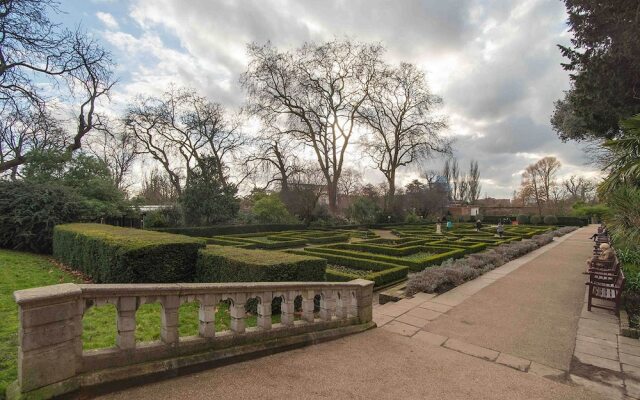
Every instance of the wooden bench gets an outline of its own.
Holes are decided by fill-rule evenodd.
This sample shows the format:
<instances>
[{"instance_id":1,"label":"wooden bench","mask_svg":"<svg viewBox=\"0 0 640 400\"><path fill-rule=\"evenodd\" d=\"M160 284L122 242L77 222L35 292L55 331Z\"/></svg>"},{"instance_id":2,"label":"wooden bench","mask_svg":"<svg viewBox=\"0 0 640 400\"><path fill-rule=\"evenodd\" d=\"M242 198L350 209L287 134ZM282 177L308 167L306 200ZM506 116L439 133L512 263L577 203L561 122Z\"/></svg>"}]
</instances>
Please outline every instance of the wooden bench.
<instances>
[{"instance_id":1,"label":"wooden bench","mask_svg":"<svg viewBox=\"0 0 640 400\"><path fill-rule=\"evenodd\" d=\"M618 313L621 303L621 295L624 288L625 278L623 271L618 267L617 273L613 274L609 273L604 273L593 271L589 273L590 277L589 282L585 283L588 287L588 311L591 311L592 307L612 310ZM601 305L594 305L592 299L600 299L614 302L614 308Z\"/></svg>"}]
</instances>

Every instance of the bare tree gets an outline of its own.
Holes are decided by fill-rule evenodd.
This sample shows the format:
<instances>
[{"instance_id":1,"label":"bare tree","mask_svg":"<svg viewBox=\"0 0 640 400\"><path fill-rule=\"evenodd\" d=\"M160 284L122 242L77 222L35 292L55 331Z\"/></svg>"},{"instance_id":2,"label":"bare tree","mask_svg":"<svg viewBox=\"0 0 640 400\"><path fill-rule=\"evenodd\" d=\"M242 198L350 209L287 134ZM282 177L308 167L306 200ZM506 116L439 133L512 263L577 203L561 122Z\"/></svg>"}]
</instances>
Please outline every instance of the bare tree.
<instances>
[{"instance_id":1,"label":"bare tree","mask_svg":"<svg viewBox=\"0 0 640 400\"><path fill-rule=\"evenodd\" d=\"M538 209L539 215L542 215L542 209L545 203L553 200L552 195L552 189L557 185L556 178L557 172L561 165L559 161L554 157L546 157L528 166L522 174L521 193L522 199L530 198L534 200Z\"/></svg>"},{"instance_id":2,"label":"bare tree","mask_svg":"<svg viewBox=\"0 0 640 400\"><path fill-rule=\"evenodd\" d=\"M456 158L451 158L451 173L452 193L452 197L454 201L458 201L459 199L460 172L458 162Z\"/></svg>"},{"instance_id":3,"label":"bare tree","mask_svg":"<svg viewBox=\"0 0 640 400\"><path fill-rule=\"evenodd\" d=\"M175 189L168 175L157 168L153 168L148 175L145 174L142 185L142 189L138 195L143 198L146 204L154 205L175 204L178 198L178 194Z\"/></svg>"},{"instance_id":4,"label":"bare tree","mask_svg":"<svg viewBox=\"0 0 640 400\"><path fill-rule=\"evenodd\" d=\"M111 78L111 70L113 63L108 52L78 29L74 32L64 29L49 19L49 15L58 12L58 2L50 0L8 0L0 2L0 119L7 119L10 115L43 113L49 115L49 99L43 95L42 87L59 88L61 83L66 83L70 95L81 99L77 114L77 128L66 149L71 152L81 147L83 137L99 124L99 118L96 112L96 101L101 97L107 95L114 83ZM15 170L26 162L30 152L14 153L12 158L5 157L0 164L0 172Z\"/></svg>"},{"instance_id":5,"label":"bare tree","mask_svg":"<svg viewBox=\"0 0 640 400\"><path fill-rule=\"evenodd\" d=\"M352 168L346 168L343 172L341 178L339 182L339 194L346 196L352 195L358 192L362 185L362 174L358 171Z\"/></svg>"},{"instance_id":6,"label":"bare tree","mask_svg":"<svg viewBox=\"0 0 640 400\"><path fill-rule=\"evenodd\" d=\"M130 187L130 183L127 179L130 173L136 159L139 154L139 144L136 138L130 130L126 130L119 124L109 123L101 131L101 135L95 135L89 143L88 147L91 152L108 166L111 175L117 187L124 192Z\"/></svg>"},{"instance_id":7,"label":"bare tree","mask_svg":"<svg viewBox=\"0 0 640 400\"><path fill-rule=\"evenodd\" d=\"M471 204L475 203L479 198L481 193L480 174L478 162L473 159L470 164L470 168L468 178L468 199Z\"/></svg>"},{"instance_id":8,"label":"bare tree","mask_svg":"<svg viewBox=\"0 0 640 400\"><path fill-rule=\"evenodd\" d=\"M247 71L242 75L241 82L248 94L249 110L263 119L276 116L283 121L288 130L281 132L312 149L325 180L328 194L330 213L337 214L337 192L347 148L353 136L358 111L368 97L379 70L382 46L335 40L320 44L308 43L292 51L279 51L269 43L263 46L252 44L248 49L250 61Z\"/></svg>"},{"instance_id":9,"label":"bare tree","mask_svg":"<svg viewBox=\"0 0 640 400\"><path fill-rule=\"evenodd\" d=\"M0 118L0 165L8 163L12 160L18 160L25 159L28 154L49 151L63 151L67 143L67 135L60 125L59 122L44 112L14 110ZM19 176L19 164L15 163L7 172L12 180Z\"/></svg>"},{"instance_id":10,"label":"bare tree","mask_svg":"<svg viewBox=\"0 0 640 400\"><path fill-rule=\"evenodd\" d=\"M281 198L290 212L305 221L310 221L318 205L320 199L326 192L326 186L324 180L324 174L318 168L307 168L299 171L290 177L288 191L281 193Z\"/></svg>"},{"instance_id":11,"label":"bare tree","mask_svg":"<svg viewBox=\"0 0 640 400\"><path fill-rule=\"evenodd\" d=\"M246 176L238 177L236 182L232 184L229 178L230 166L237 162L240 153L247 140L240 130L241 123L239 117L229 117L221 104L211 102L190 90L172 88L160 97L139 98L128 109L124 122L127 129L133 133L139 142L143 152L149 155L161 165L169 176L171 182L177 192L181 193L181 181L190 175L192 170L206 162L215 162L219 181L226 187L239 184Z\"/></svg>"},{"instance_id":12,"label":"bare tree","mask_svg":"<svg viewBox=\"0 0 640 400\"><path fill-rule=\"evenodd\" d=\"M442 102L441 98L430 92L424 73L412 64L403 63L397 68L387 68L381 72L374 89L370 93L369 98L358 111L361 121L372 131L362 142L365 151L387 179L388 187L387 209L392 209L396 186L396 174L398 169L420 159L426 159L434 153L450 153L450 143L439 132L447 126L444 121L433 116L433 109Z\"/></svg>"},{"instance_id":13,"label":"bare tree","mask_svg":"<svg viewBox=\"0 0 640 400\"><path fill-rule=\"evenodd\" d=\"M469 200L469 184L470 184L468 176L465 174L463 174L459 181L458 188L458 197L459 201L464 202L470 201Z\"/></svg>"},{"instance_id":14,"label":"bare tree","mask_svg":"<svg viewBox=\"0 0 640 400\"><path fill-rule=\"evenodd\" d=\"M566 179L562 183L562 185L568 194L571 201L575 202L578 201L586 202L591 200L593 198L595 191L597 185L593 181L580 176L573 175Z\"/></svg>"},{"instance_id":15,"label":"bare tree","mask_svg":"<svg viewBox=\"0 0 640 400\"><path fill-rule=\"evenodd\" d=\"M261 190L265 190L275 184L281 191L285 192L289 190L289 182L292 176L304 171L303 163L298 156L299 144L291 141L286 141L279 140L282 136L282 128L275 125L273 120L263 120L263 129L258 135L255 152L247 158L247 167L258 173L253 172L254 178L263 180Z\"/></svg>"}]
</instances>

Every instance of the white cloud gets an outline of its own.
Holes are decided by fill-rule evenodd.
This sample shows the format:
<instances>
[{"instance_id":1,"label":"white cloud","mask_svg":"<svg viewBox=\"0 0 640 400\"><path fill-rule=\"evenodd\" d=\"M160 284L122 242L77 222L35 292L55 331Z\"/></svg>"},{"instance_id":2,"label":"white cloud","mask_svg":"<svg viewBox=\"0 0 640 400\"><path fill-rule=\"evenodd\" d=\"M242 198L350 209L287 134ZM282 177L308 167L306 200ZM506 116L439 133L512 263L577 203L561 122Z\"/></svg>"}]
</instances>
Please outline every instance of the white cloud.
<instances>
[{"instance_id":1,"label":"white cloud","mask_svg":"<svg viewBox=\"0 0 640 400\"><path fill-rule=\"evenodd\" d=\"M111 30L115 30L119 29L119 25L116 19L109 13L102 12L98 12L97 11L96 16L107 28Z\"/></svg>"}]
</instances>

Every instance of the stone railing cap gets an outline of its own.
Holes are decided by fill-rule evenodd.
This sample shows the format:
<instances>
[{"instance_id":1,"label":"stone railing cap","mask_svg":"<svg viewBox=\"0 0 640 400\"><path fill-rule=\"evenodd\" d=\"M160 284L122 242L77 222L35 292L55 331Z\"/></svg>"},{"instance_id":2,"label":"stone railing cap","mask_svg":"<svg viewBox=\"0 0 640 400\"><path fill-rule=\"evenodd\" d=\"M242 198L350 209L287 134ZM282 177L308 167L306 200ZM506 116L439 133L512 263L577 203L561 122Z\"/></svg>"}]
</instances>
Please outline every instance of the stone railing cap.
<instances>
[{"instance_id":1,"label":"stone railing cap","mask_svg":"<svg viewBox=\"0 0 640 400\"><path fill-rule=\"evenodd\" d=\"M14 298L17 304L23 305L31 303L38 303L42 302L53 303L60 302L66 299L76 298L81 296L82 292L81 288L77 285L72 283L61 284L34 288L15 291L14 294Z\"/></svg>"}]
</instances>

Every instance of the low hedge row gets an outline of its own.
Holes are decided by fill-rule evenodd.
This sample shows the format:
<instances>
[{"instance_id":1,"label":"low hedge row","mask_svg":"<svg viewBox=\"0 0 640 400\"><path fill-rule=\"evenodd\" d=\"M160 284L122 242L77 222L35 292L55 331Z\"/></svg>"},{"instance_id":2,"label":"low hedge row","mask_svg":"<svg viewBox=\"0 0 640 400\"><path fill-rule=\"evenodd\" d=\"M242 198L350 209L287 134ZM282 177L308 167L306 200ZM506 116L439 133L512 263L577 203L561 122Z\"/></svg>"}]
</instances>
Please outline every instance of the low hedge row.
<instances>
[{"instance_id":1,"label":"low hedge row","mask_svg":"<svg viewBox=\"0 0 640 400\"><path fill-rule=\"evenodd\" d=\"M358 259L367 262L375 261L391 265L401 265L409 267L414 271L419 271L431 265L439 263L448 258L460 258L467 252L463 249L446 249L448 250L429 257L421 261L417 261L396 257L353 251L317 247L319 248L306 248L305 251L323 257L329 256L334 257L342 257ZM428 246L423 246L424 252L439 251L443 248L431 248ZM333 262L330 258L328 262ZM346 264L341 265L350 266ZM338 264L342 263L336 262Z\"/></svg>"},{"instance_id":2,"label":"low hedge row","mask_svg":"<svg viewBox=\"0 0 640 400\"><path fill-rule=\"evenodd\" d=\"M204 240L185 236L99 224L64 224L55 226L53 236L53 255L60 261L89 276L97 283L154 283L189 282L193 280L199 250L205 246Z\"/></svg>"},{"instance_id":3,"label":"low hedge row","mask_svg":"<svg viewBox=\"0 0 640 400\"><path fill-rule=\"evenodd\" d=\"M298 255L284 252L246 249L234 247L208 246L201 250L199 256L196 268L196 280L200 282L249 282L268 281L272 282L283 281L325 281L326 259L304 255Z\"/></svg>"},{"instance_id":4,"label":"low hedge row","mask_svg":"<svg viewBox=\"0 0 640 400\"><path fill-rule=\"evenodd\" d=\"M225 235L251 233L266 232L277 232L291 230L305 229L307 226L300 224L264 224L262 225L225 225L201 227L187 227L165 228L154 228L153 230L155 231L201 237L209 237L219 235Z\"/></svg>"}]
</instances>

